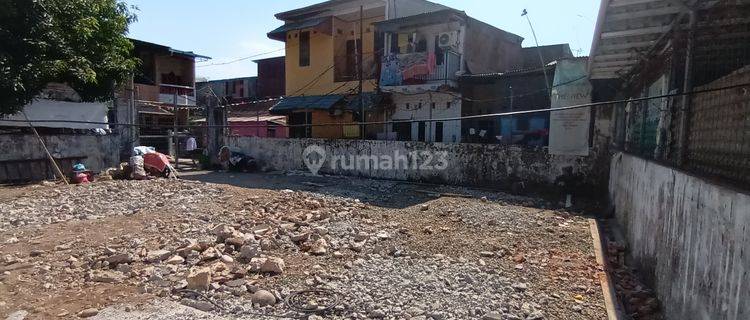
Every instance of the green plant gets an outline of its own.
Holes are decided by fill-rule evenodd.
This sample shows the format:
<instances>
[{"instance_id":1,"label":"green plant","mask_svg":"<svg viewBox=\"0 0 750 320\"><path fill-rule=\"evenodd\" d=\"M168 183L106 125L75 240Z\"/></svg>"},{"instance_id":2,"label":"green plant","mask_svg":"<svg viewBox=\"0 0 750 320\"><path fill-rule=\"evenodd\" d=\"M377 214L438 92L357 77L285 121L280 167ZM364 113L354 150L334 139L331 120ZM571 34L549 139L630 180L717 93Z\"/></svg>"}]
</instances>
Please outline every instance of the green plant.
<instances>
[{"instance_id":1,"label":"green plant","mask_svg":"<svg viewBox=\"0 0 750 320\"><path fill-rule=\"evenodd\" d=\"M112 99L115 85L125 80L137 65L138 60L132 56L133 45L126 36L129 25L138 18L130 11L136 9L116 0L0 0L0 68L0 115L14 113L30 102L50 82L67 83L78 92L85 101L100 101Z\"/></svg>"}]
</instances>

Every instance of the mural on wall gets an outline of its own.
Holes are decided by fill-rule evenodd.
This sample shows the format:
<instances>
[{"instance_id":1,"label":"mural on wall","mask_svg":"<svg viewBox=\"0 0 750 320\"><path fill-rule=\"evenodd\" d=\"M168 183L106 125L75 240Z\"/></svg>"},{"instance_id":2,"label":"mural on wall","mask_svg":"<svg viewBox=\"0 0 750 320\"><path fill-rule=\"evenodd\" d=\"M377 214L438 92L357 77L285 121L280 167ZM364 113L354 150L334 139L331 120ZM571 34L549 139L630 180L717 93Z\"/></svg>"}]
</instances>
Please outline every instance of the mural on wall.
<instances>
[{"instance_id":1,"label":"mural on wall","mask_svg":"<svg viewBox=\"0 0 750 320\"><path fill-rule=\"evenodd\" d=\"M436 63L437 61L434 53L422 52L417 53L397 54L390 54L384 57L382 74L380 84L384 86L395 86L422 82L435 72L437 66Z\"/></svg>"}]
</instances>

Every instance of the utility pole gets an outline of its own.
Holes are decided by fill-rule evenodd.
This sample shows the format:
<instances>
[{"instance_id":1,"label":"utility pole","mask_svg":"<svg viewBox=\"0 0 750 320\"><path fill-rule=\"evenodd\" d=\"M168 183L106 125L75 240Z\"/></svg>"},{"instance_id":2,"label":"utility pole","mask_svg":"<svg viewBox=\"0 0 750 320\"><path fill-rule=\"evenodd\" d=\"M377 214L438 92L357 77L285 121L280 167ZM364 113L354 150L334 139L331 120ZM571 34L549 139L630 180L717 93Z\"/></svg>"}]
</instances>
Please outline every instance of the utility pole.
<instances>
[{"instance_id":1,"label":"utility pole","mask_svg":"<svg viewBox=\"0 0 750 320\"><path fill-rule=\"evenodd\" d=\"M177 88L172 88L175 90L173 96L173 108L174 106L173 112L174 116L173 123L173 139L175 154L175 165L174 167L177 171L179 168L179 147L178 124L178 100L177 102L178 93Z\"/></svg>"},{"instance_id":2,"label":"utility pole","mask_svg":"<svg viewBox=\"0 0 750 320\"><path fill-rule=\"evenodd\" d=\"M510 135L509 144L513 144L513 132L515 125L514 123L514 119L512 115L510 115L510 122L509 120L510 126ZM514 100L513 87L509 85L510 95L510 107L509 111L512 113L514 110Z\"/></svg>"},{"instance_id":3,"label":"utility pole","mask_svg":"<svg viewBox=\"0 0 750 320\"><path fill-rule=\"evenodd\" d=\"M355 49L358 55L358 66L359 92L360 112L361 120L362 124L360 128L361 132L360 132L362 140L364 140L366 136L365 133L365 127L364 123L366 120L365 115L365 111L363 91L363 62L364 40L364 17L363 6L360 6L360 13L359 34L360 44L358 47L355 40Z\"/></svg>"},{"instance_id":4,"label":"utility pole","mask_svg":"<svg viewBox=\"0 0 750 320\"><path fill-rule=\"evenodd\" d=\"M126 146L129 148L128 153L130 155L139 139L138 137L140 133L140 127L135 125L139 123L139 118L136 106L135 105L135 93L134 78L134 74L130 74L130 94L128 106L128 110L130 121L129 120L130 129L130 137L129 141L132 141Z\"/></svg>"},{"instance_id":5,"label":"utility pole","mask_svg":"<svg viewBox=\"0 0 750 320\"><path fill-rule=\"evenodd\" d=\"M205 110L207 122L206 131L206 140L207 144L206 146L210 164L213 165L214 163L214 155L217 155L218 149L215 143L215 128L213 127L215 124L215 117L213 105L214 97L209 95L207 91L205 102L206 100Z\"/></svg>"},{"instance_id":6,"label":"utility pole","mask_svg":"<svg viewBox=\"0 0 750 320\"><path fill-rule=\"evenodd\" d=\"M547 73L546 68L546 64L536 35L532 24L528 15L527 9L523 9L522 16L526 18L530 27L533 36L535 40L536 45L540 60L545 80L545 84L547 89L548 94L552 95L551 94L551 90Z\"/></svg>"}]
</instances>

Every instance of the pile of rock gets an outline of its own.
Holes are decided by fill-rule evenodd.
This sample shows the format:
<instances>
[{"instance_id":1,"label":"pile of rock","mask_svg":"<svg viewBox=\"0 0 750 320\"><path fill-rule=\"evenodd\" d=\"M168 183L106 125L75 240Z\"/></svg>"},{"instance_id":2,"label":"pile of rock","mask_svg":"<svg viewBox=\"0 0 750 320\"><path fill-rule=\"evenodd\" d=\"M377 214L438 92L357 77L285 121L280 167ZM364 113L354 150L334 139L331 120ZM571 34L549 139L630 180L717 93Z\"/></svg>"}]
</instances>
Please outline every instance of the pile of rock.
<instances>
[{"instance_id":1,"label":"pile of rock","mask_svg":"<svg viewBox=\"0 0 750 320\"><path fill-rule=\"evenodd\" d=\"M86 281L116 283L131 281L139 285L142 291L164 296L183 297L179 292L196 291L212 296L228 294L234 296L248 296L256 306L272 305L280 301L285 295L278 291L260 288L256 285L262 277L284 275L286 264L280 256L293 252L335 258L343 255L340 251L348 249L355 253L361 252L367 241L390 238L386 233L366 232L352 227L360 215L359 211L368 207L356 200L329 197L300 192L284 191L275 196L264 198L249 198L243 202L243 212L212 217L213 222L226 221L212 224L198 233L185 233L189 238L172 243L163 243L160 249L152 250L145 249L144 241L130 241L130 247L108 248L84 262L78 262L87 272ZM203 310L212 310L216 306L197 298L180 300L183 304ZM187 230L197 229L197 223L188 224ZM171 235L163 235L168 239Z\"/></svg>"},{"instance_id":2,"label":"pile of rock","mask_svg":"<svg viewBox=\"0 0 750 320\"><path fill-rule=\"evenodd\" d=\"M220 188L204 183L181 180L158 179L147 181L138 181L116 180L77 186L64 186L42 187L8 202L0 202L0 232L14 228L29 225L41 225L76 220L88 220L111 216L136 214L145 210L160 208L187 211L195 209L203 202L214 199L223 193Z\"/></svg>"}]
</instances>

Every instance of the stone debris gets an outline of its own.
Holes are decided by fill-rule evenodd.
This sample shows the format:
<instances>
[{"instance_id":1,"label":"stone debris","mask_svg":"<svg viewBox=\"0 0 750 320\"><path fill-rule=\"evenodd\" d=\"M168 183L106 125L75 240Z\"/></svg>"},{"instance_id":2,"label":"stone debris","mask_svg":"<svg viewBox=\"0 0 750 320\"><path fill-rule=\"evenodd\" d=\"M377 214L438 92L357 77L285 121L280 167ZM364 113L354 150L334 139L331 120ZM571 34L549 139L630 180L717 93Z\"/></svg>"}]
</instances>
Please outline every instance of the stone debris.
<instances>
[{"instance_id":1,"label":"stone debris","mask_svg":"<svg viewBox=\"0 0 750 320\"><path fill-rule=\"evenodd\" d=\"M29 313L25 310L20 310L15 312L14 312L7 316L6 320L25 320Z\"/></svg>"},{"instance_id":2,"label":"stone debris","mask_svg":"<svg viewBox=\"0 0 750 320\"><path fill-rule=\"evenodd\" d=\"M200 203L221 195L222 190L197 182L164 180L160 179L143 183L139 181L116 180L77 186L56 186L52 188L39 188L15 198L14 201L0 202L0 232L13 228L31 225L43 225L74 220L89 220L112 216L132 215L157 207L174 207L189 210L197 208Z\"/></svg>"},{"instance_id":3,"label":"stone debris","mask_svg":"<svg viewBox=\"0 0 750 320\"><path fill-rule=\"evenodd\" d=\"M99 310L95 308L89 308L83 310L78 313L78 317L83 318L89 318L95 316L99 313Z\"/></svg>"},{"instance_id":4,"label":"stone debris","mask_svg":"<svg viewBox=\"0 0 750 320\"><path fill-rule=\"evenodd\" d=\"M148 252L146 259L147 262L160 262L165 260L169 258L172 254L173 253L167 250L156 250Z\"/></svg>"},{"instance_id":5,"label":"stone debris","mask_svg":"<svg viewBox=\"0 0 750 320\"><path fill-rule=\"evenodd\" d=\"M200 290L204 291L209 290L211 282L211 269L207 268L203 268L196 270L192 271L187 277L187 288L194 290Z\"/></svg>"},{"instance_id":6,"label":"stone debris","mask_svg":"<svg viewBox=\"0 0 750 320\"><path fill-rule=\"evenodd\" d=\"M50 284L49 291L57 287L78 288L102 283L137 288L139 292L161 297L185 308L241 319L244 312L284 315L290 309L283 303L292 292L313 288L331 289L342 298L325 319L540 319L563 312L585 318L601 312L593 288L595 269L584 266L570 267L581 260L562 251L565 242L590 244L590 239L579 240L573 236L576 219L551 213L541 214L494 202L501 197L494 195L492 201L464 198L442 198L425 203L400 201L401 209L376 208L353 197L343 197L288 190L243 193L220 186L182 181L157 180L136 182L112 181L77 187L59 186L0 205L0 228L21 228L86 219L149 214L146 225L111 237L94 246L82 239L56 244L55 250L29 250L29 256L17 256L4 251L0 266L30 263L39 277ZM377 189L411 198L408 192L390 192L397 187L389 182L372 181ZM575 311L567 299L578 294L586 297ZM560 297L551 296L552 283L562 288ZM307 301L309 308L322 308L324 301ZM552 228L556 235L546 242L540 241L551 234L545 228ZM43 271L35 264L44 261L49 270ZM468 190L445 190L457 194L469 194ZM19 234L12 237L24 242L30 239ZM548 265L554 273L538 273ZM55 282L60 275L70 283ZM567 282L587 287L582 291ZM340 193L356 192L348 188ZM21 219L12 217L29 213ZM523 263L523 270L513 267Z\"/></svg>"},{"instance_id":7,"label":"stone debris","mask_svg":"<svg viewBox=\"0 0 750 320\"><path fill-rule=\"evenodd\" d=\"M259 290L251 295L251 299L252 303L256 305L261 307L268 306L276 304L276 298L273 293L265 290Z\"/></svg>"},{"instance_id":8,"label":"stone debris","mask_svg":"<svg viewBox=\"0 0 750 320\"><path fill-rule=\"evenodd\" d=\"M276 274L280 274L284 272L284 266L285 268L284 260L280 258L274 257L270 257L265 259L265 261L261 264L260 268L260 272Z\"/></svg>"},{"instance_id":9,"label":"stone debris","mask_svg":"<svg viewBox=\"0 0 750 320\"><path fill-rule=\"evenodd\" d=\"M185 298L180 301L181 305L182 304L189 307L197 309L203 311L211 311L215 309L215 307L212 303L205 301L197 300L186 298Z\"/></svg>"}]
</instances>

